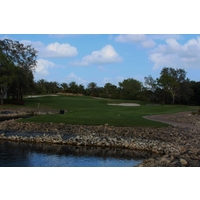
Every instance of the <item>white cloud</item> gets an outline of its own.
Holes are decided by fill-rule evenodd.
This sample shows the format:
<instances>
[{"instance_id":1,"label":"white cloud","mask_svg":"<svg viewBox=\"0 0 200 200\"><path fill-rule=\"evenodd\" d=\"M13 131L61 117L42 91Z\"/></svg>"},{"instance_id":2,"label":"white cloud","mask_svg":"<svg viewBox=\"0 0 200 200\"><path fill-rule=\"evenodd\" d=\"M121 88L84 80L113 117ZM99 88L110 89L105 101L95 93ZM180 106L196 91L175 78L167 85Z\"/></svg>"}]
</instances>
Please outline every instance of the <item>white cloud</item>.
<instances>
[{"instance_id":1,"label":"white cloud","mask_svg":"<svg viewBox=\"0 0 200 200\"><path fill-rule=\"evenodd\" d=\"M92 54L88 55L84 57L83 57L81 61L75 61L70 63L71 65L80 66L87 66L91 64L108 64L113 63L122 62L123 60L111 45L106 45L106 46L101 49L102 50L97 51L93 51Z\"/></svg>"},{"instance_id":2,"label":"white cloud","mask_svg":"<svg viewBox=\"0 0 200 200\"><path fill-rule=\"evenodd\" d=\"M26 45L32 45L38 52L39 57L46 58L57 58L72 57L77 55L78 53L76 47L72 46L69 44L65 43L61 44L57 42L49 44L50 45L45 46L42 42L38 41L35 42L27 40L22 40L20 42Z\"/></svg>"},{"instance_id":3,"label":"white cloud","mask_svg":"<svg viewBox=\"0 0 200 200\"><path fill-rule=\"evenodd\" d=\"M150 39L146 39L148 40L145 40L141 43L142 47L147 48L151 48L156 46L156 43L152 40Z\"/></svg>"},{"instance_id":4,"label":"white cloud","mask_svg":"<svg viewBox=\"0 0 200 200\"><path fill-rule=\"evenodd\" d=\"M144 48L151 48L156 46L156 43L150 38L143 34L128 34L126 35L120 35L115 38L115 40L116 42L125 43L139 44Z\"/></svg>"},{"instance_id":5,"label":"white cloud","mask_svg":"<svg viewBox=\"0 0 200 200\"><path fill-rule=\"evenodd\" d=\"M40 60L37 60L37 65L35 71L35 76L38 77L48 76L49 74L49 73L48 69L54 67L55 65L54 63L47 60L42 59L38 59Z\"/></svg>"},{"instance_id":6,"label":"white cloud","mask_svg":"<svg viewBox=\"0 0 200 200\"><path fill-rule=\"evenodd\" d=\"M200 37L197 37L197 39L192 39L190 40L186 43L182 45L176 41L177 40L171 38L166 40L166 44L162 45L158 45L158 47L153 50L150 55L149 58L154 64L153 70L154 69L159 69L163 67L185 68L200 68Z\"/></svg>"},{"instance_id":7,"label":"white cloud","mask_svg":"<svg viewBox=\"0 0 200 200\"><path fill-rule=\"evenodd\" d=\"M65 81L68 82L73 82L73 81L77 83L78 84L84 84L88 83L88 81L81 78L77 76L72 72L66 77L65 76Z\"/></svg>"},{"instance_id":8,"label":"white cloud","mask_svg":"<svg viewBox=\"0 0 200 200\"><path fill-rule=\"evenodd\" d=\"M43 57L72 57L77 55L78 53L76 47L74 47L66 43L62 44L60 44L56 42L51 44L50 44L46 46Z\"/></svg>"}]
</instances>

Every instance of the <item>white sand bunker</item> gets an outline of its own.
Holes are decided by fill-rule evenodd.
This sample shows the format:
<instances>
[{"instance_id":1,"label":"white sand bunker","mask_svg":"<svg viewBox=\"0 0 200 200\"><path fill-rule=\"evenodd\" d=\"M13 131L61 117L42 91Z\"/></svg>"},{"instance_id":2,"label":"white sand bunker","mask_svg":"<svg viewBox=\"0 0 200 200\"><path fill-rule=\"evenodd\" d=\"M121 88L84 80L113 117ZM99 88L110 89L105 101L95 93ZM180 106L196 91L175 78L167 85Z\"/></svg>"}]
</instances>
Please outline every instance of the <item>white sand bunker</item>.
<instances>
[{"instance_id":1,"label":"white sand bunker","mask_svg":"<svg viewBox=\"0 0 200 200\"><path fill-rule=\"evenodd\" d=\"M120 106L140 106L140 104L132 103L125 103L113 104L110 103L106 105Z\"/></svg>"},{"instance_id":2,"label":"white sand bunker","mask_svg":"<svg viewBox=\"0 0 200 200\"><path fill-rule=\"evenodd\" d=\"M30 95L25 98L36 98L40 97L53 96L59 96L57 95Z\"/></svg>"}]
</instances>

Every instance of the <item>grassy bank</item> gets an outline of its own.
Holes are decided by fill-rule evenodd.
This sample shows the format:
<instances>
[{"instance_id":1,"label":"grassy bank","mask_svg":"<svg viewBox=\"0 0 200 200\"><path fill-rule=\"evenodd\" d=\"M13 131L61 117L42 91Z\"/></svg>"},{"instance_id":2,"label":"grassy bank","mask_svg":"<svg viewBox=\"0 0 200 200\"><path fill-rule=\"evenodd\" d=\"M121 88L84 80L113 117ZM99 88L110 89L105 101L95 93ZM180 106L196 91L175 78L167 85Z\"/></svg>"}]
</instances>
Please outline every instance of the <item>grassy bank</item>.
<instances>
[{"instance_id":1,"label":"grassy bank","mask_svg":"<svg viewBox=\"0 0 200 200\"><path fill-rule=\"evenodd\" d=\"M168 126L168 125L157 122L150 121L142 118L142 116L168 113L172 113L191 110L194 110L194 108L189 106L179 105L172 105L158 106L146 105L146 102L136 101L117 100L109 99L101 99L89 97L63 96L52 97L51 95L47 97L32 98L28 98L24 101L26 101L25 107L33 108L37 108L39 103L41 108L51 108L61 110L67 110L64 115L60 114L40 116L36 116L32 118L26 119L21 120L27 122L35 122L42 123L46 122L61 123L71 124L98 125L102 125L107 124L110 126L130 126L155 127ZM110 106L106 103L123 103L138 103L142 106L131 107L117 106Z\"/></svg>"}]
</instances>

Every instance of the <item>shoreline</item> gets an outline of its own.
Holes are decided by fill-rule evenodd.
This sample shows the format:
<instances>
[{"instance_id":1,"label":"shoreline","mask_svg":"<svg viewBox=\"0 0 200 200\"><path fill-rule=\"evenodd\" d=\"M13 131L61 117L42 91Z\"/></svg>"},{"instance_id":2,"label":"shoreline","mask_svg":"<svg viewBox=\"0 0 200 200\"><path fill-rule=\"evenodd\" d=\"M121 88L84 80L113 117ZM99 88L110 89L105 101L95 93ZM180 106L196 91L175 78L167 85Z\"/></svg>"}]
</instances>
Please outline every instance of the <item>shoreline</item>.
<instances>
[{"instance_id":1,"label":"shoreline","mask_svg":"<svg viewBox=\"0 0 200 200\"><path fill-rule=\"evenodd\" d=\"M20 141L36 143L47 143L80 146L114 147L126 149L146 151L157 154L153 158L145 159L142 163L138 165L140 167L145 166L149 167L160 166L172 166L170 167L179 166L189 166L187 167L196 166L194 167L200 166L200 152L199 148L200 144L200 132L197 130L189 128L175 127L171 126L162 128L132 127L116 127L104 125L100 126L73 125L46 123L39 124L35 123L26 123L18 122L15 120L7 120L9 121L0 122L0 139L3 140Z\"/></svg>"}]
</instances>

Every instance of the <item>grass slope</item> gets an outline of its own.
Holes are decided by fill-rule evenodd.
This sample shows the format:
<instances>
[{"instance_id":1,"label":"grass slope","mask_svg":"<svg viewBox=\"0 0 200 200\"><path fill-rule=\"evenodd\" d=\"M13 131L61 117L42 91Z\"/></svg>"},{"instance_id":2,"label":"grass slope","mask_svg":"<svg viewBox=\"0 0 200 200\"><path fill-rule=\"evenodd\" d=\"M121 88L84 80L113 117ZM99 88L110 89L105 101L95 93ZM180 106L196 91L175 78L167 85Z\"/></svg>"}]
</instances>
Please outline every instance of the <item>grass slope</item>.
<instances>
[{"instance_id":1,"label":"grass slope","mask_svg":"<svg viewBox=\"0 0 200 200\"><path fill-rule=\"evenodd\" d=\"M32 98L26 99L26 107L37 108L39 102L40 104L40 108L52 108L60 110L65 110L69 111L64 114L62 114L39 116L36 116L32 118L20 120L26 122L35 122L42 123L47 122L60 123L86 125L102 125L107 124L110 126L125 126L129 127L133 126L142 127L157 127L168 126L168 125L161 123L148 120L142 118L142 116L159 114L172 113L184 111L193 110L194 108L189 106L179 105L151 106L147 106L146 102L138 101L115 100L111 99L104 99L88 97L64 96L59 96L55 97L50 96L46 97ZM123 103L138 103L142 106L136 107L110 106L106 103Z\"/></svg>"}]
</instances>

